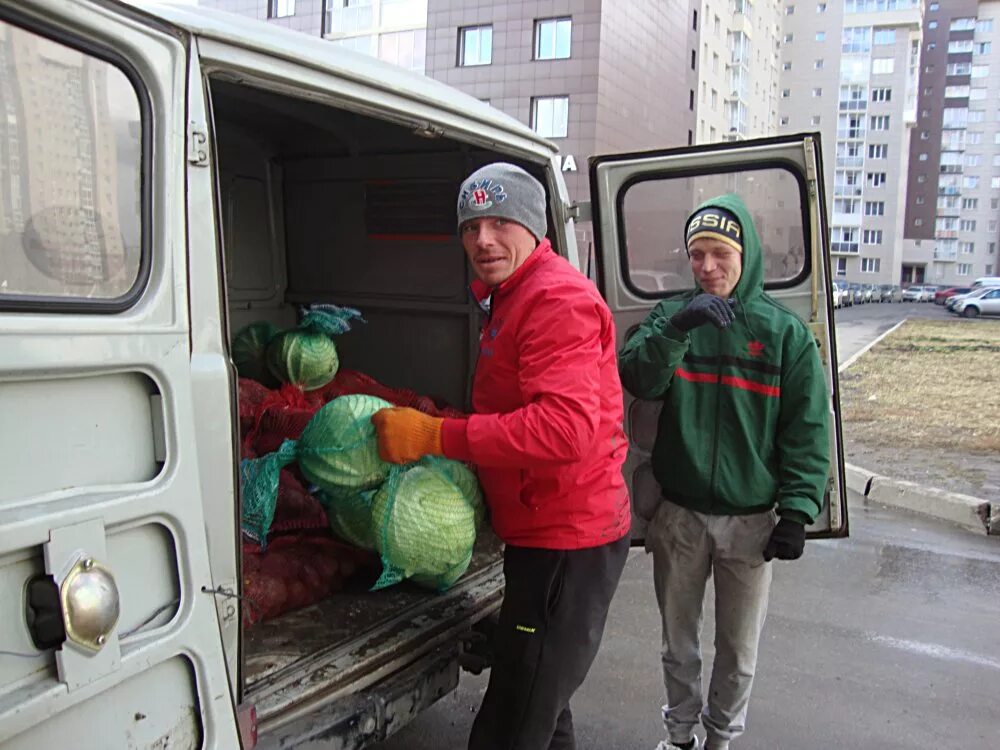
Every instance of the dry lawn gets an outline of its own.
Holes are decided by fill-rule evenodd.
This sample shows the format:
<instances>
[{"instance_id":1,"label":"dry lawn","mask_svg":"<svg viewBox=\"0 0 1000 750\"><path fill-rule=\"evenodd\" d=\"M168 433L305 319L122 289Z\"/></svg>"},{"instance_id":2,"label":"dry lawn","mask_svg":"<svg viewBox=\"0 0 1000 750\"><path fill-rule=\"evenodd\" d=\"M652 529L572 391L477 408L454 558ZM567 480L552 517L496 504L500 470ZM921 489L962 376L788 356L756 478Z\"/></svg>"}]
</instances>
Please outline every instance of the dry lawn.
<instances>
[{"instance_id":1,"label":"dry lawn","mask_svg":"<svg viewBox=\"0 0 1000 750\"><path fill-rule=\"evenodd\" d=\"M963 451L982 455L1000 453L1000 326L994 321L944 321L910 320L885 338L840 375L841 399L845 432L850 431L852 439L874 446L931 450Z\"/></svg>"}]
</instances>

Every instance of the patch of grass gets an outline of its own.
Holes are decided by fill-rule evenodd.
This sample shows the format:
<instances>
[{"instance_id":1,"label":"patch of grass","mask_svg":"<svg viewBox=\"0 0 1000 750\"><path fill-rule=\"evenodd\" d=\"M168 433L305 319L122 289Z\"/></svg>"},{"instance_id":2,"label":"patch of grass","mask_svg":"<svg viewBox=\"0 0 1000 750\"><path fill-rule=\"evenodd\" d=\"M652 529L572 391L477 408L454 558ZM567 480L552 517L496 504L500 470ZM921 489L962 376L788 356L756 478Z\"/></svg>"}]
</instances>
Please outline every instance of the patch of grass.
<instances>
[{"instance_id":1,"label":"patch of grass","mask_svg":"<svg viewBox=\"0 0 1000 750\"><path fill-rule=\"evenodd\" d=\"M1000 326L991 321L944 321L910 320L881 341L840 375L842 413L845 427L853 440L872 445L967 451L980 454L1000 453Z\"/></svg>"}]
</instances>

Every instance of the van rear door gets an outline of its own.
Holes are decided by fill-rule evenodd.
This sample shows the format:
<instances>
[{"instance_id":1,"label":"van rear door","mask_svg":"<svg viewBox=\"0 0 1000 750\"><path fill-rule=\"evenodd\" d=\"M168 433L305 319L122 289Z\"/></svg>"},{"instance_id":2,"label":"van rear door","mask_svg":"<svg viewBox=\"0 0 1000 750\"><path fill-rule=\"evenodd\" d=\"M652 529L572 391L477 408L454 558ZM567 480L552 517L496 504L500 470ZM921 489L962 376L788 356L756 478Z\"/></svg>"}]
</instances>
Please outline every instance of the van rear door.
<instances>
[{"instance_id":1,"label":"van rear door","mask_svg":"<svg viewBox=\"0 0 1000 750\"><path fill-rule=\"evenodd\" d=\"M0 744L5 748L237 748L240 744L222 649L208 558L192 400L191 328L185 243L186 84L188 52L183 34L119 3L96 1L24 0L0 6L0 291L0 583L4 611L0 623Z\"/></svg>"},{"instance_id":2,"label":"van rear door","mask_svg":"<svg viewBox=\"0 0 1000 750\"><path fill-rule=\"evenodd\" d=\"M823 511L810 530L812 537L846 536L848 528L833 319L833 305L823 193L820 136L814 133L648 152L591 157L589 168L600 286L616 320L620 347L660 299L693 288L682 234L687 216L700 202L728 191L740 194L750 210L765 248L765 289L807 322L819 343L831 397L831 473ZM637 400L626 394L626 428L631 444L625 469L633 504L635 544L644 536L646 521L658 504L661 490L653 476L649 458L656 432L660 402Z\"/></svg>"}]
</instances>

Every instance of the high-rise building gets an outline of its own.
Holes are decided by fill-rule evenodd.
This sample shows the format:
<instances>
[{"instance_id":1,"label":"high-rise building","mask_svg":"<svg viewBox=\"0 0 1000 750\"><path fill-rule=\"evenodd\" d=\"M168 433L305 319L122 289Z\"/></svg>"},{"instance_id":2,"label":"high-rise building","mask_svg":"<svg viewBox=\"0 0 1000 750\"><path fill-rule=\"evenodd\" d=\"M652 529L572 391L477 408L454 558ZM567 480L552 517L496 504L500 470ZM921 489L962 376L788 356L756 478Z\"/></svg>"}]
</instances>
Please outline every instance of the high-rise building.
<instances>
[{"instance_id":1,"label":"high-rise building","mask_svg":"<svg viewBox=\"0 0 1000 750\"><path fill-rule=\"evenodd\" d=\"M198 0L198 5L244 15L315 36L321 36L336 44L365 53L418 72L424 72L427 10L427 0Z\"/></svg>"},{"instance_id":2,"label":"high-rise building","mask_svg":"<svg viewBox=\"0 0 1000 750\"><path fill-rule=\"evenodd\" d=\"M840 2L798 2L787 0L783 10L779 127L782 132L819 130L823 140L834 279L873 283L899 282L904 260L904 213L911 133L916 116L922 9L920 0L844 0Z\"/></svg>"},{"instance_id":3,"label":"high-rise building","mask_svg":"<svg viewBox=\"0 0 1000 750\"><path fill-rule=\"evenodd\" d=\"M696 115L696 143L705 143L772 135L777 131L780 63L779 52L783 6L781 0L703 0L697 12L699 64Z\"/></svg>"},{"instance_id":4,"label":"high-rise building","mask_svg":"<svg viewBox=\"0 0 1000 750\"><path fill-rule=\"evenodd\" d=\"M902 275L904 281L953 285L969 284L977 277L997 273L998 222L1000 218L1000 55L1000 1L942 0L927 3L924 23L917 125L911 144L905 220L906 251Z\"/></svg>"}]
</instances>

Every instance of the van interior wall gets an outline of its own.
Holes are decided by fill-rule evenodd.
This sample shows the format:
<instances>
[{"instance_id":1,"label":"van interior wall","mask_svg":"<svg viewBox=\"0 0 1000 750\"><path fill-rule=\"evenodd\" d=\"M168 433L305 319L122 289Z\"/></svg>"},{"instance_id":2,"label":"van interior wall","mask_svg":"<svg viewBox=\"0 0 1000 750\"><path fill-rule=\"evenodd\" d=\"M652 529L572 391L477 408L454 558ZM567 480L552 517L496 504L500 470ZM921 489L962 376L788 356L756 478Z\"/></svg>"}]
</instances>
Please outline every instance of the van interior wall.
<instances>
[{"instance_id":1,"label":"van interior wall","mask_svg":"<svg viewBox=\"0 0 1000 750\"><path fill-rule=\"evenodd\" d=\"M455 232L455 202L460 181L477 166L504 156L444 138L428 139L396 124L235 84L215 83L213 87L231 333L256 320L268 320L283 328L294 324L301 305L331 303L359 308L368 323L337 339L343 367L360 370L393 387L405 387L465 409L477 345L480 311L468 296L469 270Z\"/></svg>"}]
</instances>

